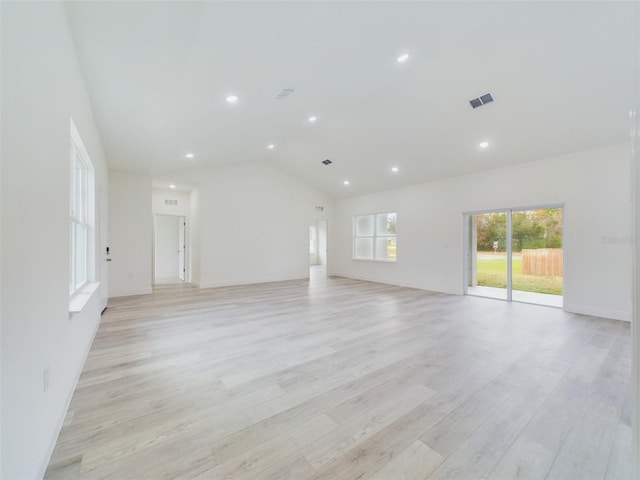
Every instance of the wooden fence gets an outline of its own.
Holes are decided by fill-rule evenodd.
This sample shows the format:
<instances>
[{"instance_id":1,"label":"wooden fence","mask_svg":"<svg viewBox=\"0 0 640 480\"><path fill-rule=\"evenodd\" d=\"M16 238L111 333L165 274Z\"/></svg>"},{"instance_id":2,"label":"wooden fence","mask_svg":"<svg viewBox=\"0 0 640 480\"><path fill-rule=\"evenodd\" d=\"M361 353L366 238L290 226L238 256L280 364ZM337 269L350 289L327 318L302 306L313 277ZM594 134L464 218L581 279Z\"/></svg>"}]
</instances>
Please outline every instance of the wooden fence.
<instances>
[{"instance_id":1,"label":"wooden fence","mask_svg":"<svg viewBox=\"0 0 640 480\"><path fill-rule=\"evenodd\" d=\"M527 274L547 276L563 276L563 249L559 248L547 248L543 249L522 249L522 270L523 274Z\"/></svg>"}]
</instances>

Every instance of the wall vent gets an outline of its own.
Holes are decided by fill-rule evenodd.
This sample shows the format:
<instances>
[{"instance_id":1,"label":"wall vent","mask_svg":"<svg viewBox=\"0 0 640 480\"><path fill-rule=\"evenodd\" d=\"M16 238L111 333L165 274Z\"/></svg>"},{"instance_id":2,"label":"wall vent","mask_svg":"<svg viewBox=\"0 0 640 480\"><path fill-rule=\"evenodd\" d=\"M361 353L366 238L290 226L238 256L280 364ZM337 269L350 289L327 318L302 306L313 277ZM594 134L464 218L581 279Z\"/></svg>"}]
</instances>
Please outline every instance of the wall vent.
<instances>
[{"instance_id":1,"label":"wall vent","mask_svg":"<svg viewBox=\"0 0 640 480\"><path fill-rule=\"evenodd\" d=\"M177 206L178 204L178 200L172 199L165 199L164 201L164 205L169 206Z\"/></svg>"},{"instance_id":2,"label":"wall vent","mask_svg":"<svg viewBox=\"0 0 640 480\"><path fill-rule=\"evenodd\" d=\"M475 109L481 106L485 105L494 101L494 100L491 94L487 93L477 98L475 98L469 101L469 102L473 109Z\"/></svg>"},{"instance_id":3,"label":"wall vent","mask_svg":"<svg viewBox=\"0 0 640 480\"><path fill-rule=\"evenodd\" d=\"M279 100L284 99L294 92L294 89L292 88L284 88L276 95L275 99Z\"/></svg>"},{"instance_id":4,"label":"wall vent","mask_svg":"<svg viewBox=\"0 0 640 480\"><path fill-rule=\"evenodd\" d=\"M322 206L316 206L315 209L315 211L322 212L324 211L324 207Z\"/></svg>"},{"instance_id":5,"label":"wall vent","mask_svg":"<svg viewBox=\"0 0 640 480\"><path fill-rule=\"evenodd\" d=\"M321 162L325 165L329 165L333 163L331 160L327 159L326 159Z\"/></svg>"}]
</instances>

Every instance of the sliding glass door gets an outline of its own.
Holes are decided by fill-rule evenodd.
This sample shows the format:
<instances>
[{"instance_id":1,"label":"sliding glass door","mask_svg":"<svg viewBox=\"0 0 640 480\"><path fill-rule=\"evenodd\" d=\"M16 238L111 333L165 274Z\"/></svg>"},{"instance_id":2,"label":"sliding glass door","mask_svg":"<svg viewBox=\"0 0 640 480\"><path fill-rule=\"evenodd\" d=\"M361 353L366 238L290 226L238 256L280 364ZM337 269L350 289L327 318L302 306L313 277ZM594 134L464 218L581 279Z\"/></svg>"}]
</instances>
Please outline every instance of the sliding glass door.
<instances>
[{"instance_id":1,"label":"sliding glass door","mask_svg":"<svg viewBox=\"0 0 640 480\"><path fill-rule=\"evenodd\" d=\"M508 300L507 235L507 212L491 212L470 215L468 219L469 240L468 271L468 294Z\"/></svg>"},{"instance_id":2,"label":"sliding glass door","mask_svg":"<svg viewBox=\"0 0 640 480\"><path fill-rule=\"evenodd\" d=\"M553 306L562 307L563 281L563 210L561 206L516 208L486 212L465 213L465 294Z\"/></svg>"}]
</instances>

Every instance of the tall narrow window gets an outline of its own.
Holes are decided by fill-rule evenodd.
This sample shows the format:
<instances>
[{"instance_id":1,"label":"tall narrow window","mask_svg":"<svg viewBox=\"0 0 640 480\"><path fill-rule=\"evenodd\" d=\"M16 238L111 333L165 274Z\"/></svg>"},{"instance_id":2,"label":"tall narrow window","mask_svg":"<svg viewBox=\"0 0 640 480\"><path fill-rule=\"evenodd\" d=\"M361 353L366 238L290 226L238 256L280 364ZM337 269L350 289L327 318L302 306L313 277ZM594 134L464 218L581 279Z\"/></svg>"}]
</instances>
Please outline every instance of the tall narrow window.
<instances>
[{"instance_id":1,"label":"tall narrow window","mask_svg":"<svg viewBox=\"0 0 640 480\"><path fill-rule=\"evenodd\" d=\"M77 131L72 122L71 126L70 207L70 295L72 296L88 283L94 269L91 264L95 254L90 247L93 242L93 232L92 225L94 213L93 211L94 191L93 179L94 177L92 164Z\"/></svg>"},{"instance_id":2,"label":"tall narrow window","mask_svg":"<svg viewBox=\"0 0 640 480\"><path fill-rule=\"evenodd\" d=\"M354 221L354 259L365 260L374 260L392 262L396 262L396 212L391 213L384 213L355 216Z\"/></svg>"}]
</instances>

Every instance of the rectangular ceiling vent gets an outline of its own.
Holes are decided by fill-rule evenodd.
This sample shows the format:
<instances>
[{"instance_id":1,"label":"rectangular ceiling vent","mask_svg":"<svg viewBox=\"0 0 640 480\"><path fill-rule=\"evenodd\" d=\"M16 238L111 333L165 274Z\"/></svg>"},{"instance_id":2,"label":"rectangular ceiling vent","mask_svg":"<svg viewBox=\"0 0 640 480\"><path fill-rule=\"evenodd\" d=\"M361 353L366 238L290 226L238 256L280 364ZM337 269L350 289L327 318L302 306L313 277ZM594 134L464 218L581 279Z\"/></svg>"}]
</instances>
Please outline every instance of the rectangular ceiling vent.
<instances>
[{"instance_id":1,"label":"rectangular ceiling vent","mask_svg":"<svg viewBox=\"0 0 640 480\"><path fill-rule=\"evenodd\" d=\"M283 88L281 92L276 95L275 99L279 100L287 98L290 94L294 92L294 89L292 88Z\"/></svg>"},{"instance_id":2,"label":"rectangular ceiling vent","mask_svg":"<svg viewBox=\"0 0 640 480\"><path fill-rule=\"evenodd\" d=\"M473 109L475 109L481 106L485 105L494 101L494 100L491 94L487 93L477 98L475 98L469 101L469 102Z\"/></svg>"},{"instance_id":3,"label":"rectangular ceiling vent","mask_svg":"<svg viewBox=\"0 0 640 480\"><path fill-rule=\"evenodd\" d=\"M326 159L321 162L325 165L329 165L333 163L331 160L327 159Z\"/></svg>"},{"instance_id":4,"label":"rectangular ceiling vent","mask_svg":"<svg viewBox=\"0 0 640 480\"><path fill-rule=\"evenodd\" d=\"M172 199L165 199L164 201L164 205L171 206L177 206L178 204L178 200Z\"/></svg>"}]
</instances>

